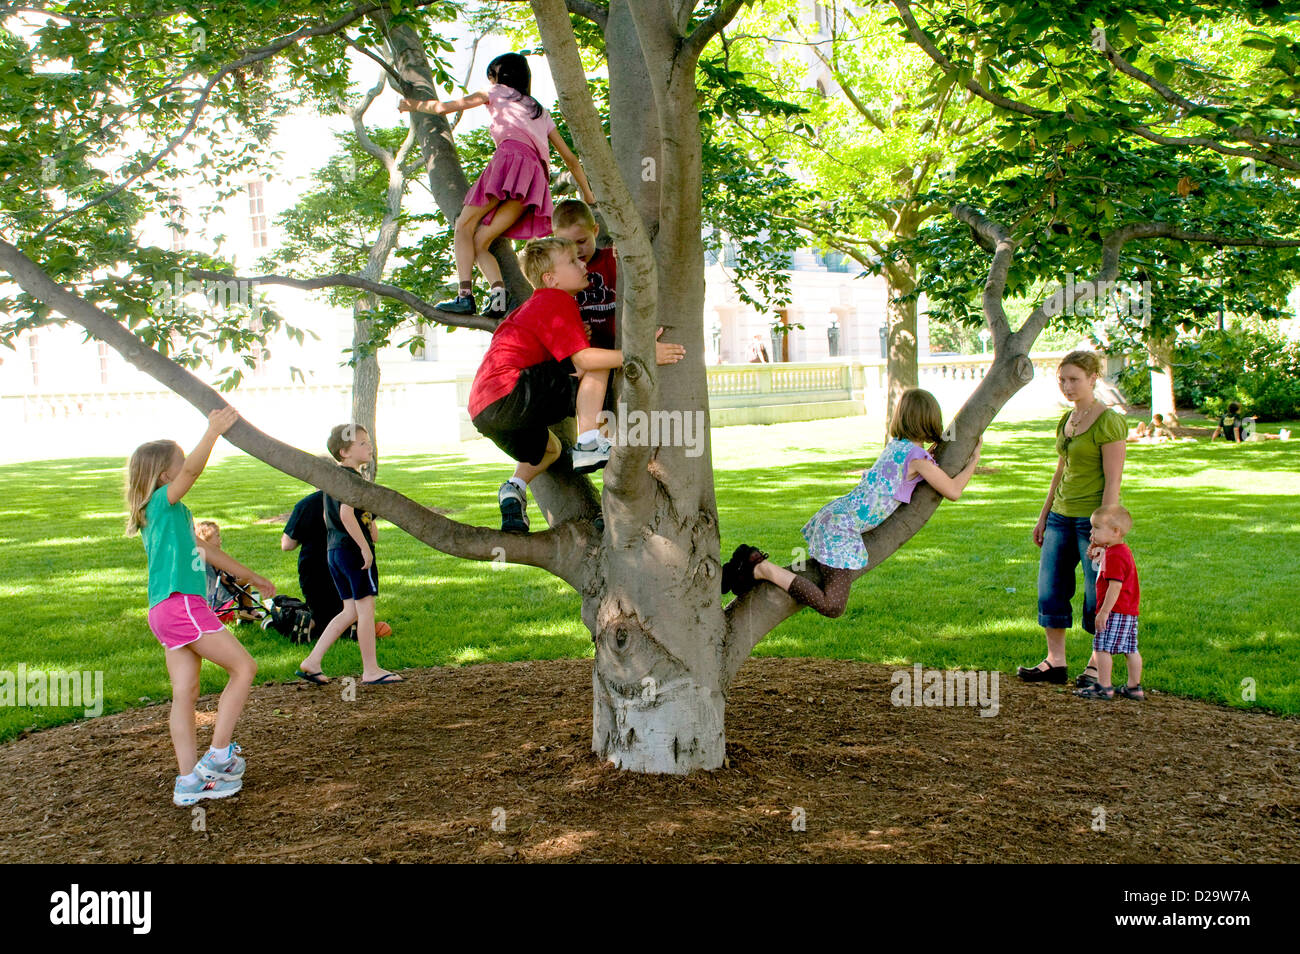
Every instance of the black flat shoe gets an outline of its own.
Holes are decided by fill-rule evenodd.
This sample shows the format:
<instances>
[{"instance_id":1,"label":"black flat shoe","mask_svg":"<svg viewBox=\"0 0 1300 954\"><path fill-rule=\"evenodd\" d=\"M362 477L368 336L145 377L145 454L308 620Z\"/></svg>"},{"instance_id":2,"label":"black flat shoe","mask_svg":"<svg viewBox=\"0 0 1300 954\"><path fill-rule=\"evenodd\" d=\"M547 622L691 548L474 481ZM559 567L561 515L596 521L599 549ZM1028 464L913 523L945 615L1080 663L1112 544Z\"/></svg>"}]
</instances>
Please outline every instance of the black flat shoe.
<instances>
[{"instance_id":1,"label":"black flat shoe","mask_svg":"<svg viewBox=\"0 0 1300 954\"><path fill-rule=\"evenodd\" d=\"M1095 666L1089 665L1085 669L1075 680L1076 687L1083 689L1098 685L1098 680L1096 677L1097 670ZM1090 670L1094 675L1089 675Z\"/></svg>"},{"instance_id":2,"label":"black flat shoe","mask_svg":"<svg viewBox=\"0 0 1300 954\"><path fill-rule=\"evenodd\" d=\"M1064 685L1068 679L1068 670L1066 666L1050 666L1046 669L1018 667L1017 674L1022 681L1029 682L1045 682L1052 684Z\"/></svg>"},{"instance_id":3,"label":"black flat shoe","mask_svg":"<svg viewBox=\"0 0 1300 954\"><path fill-rule=\"evenodd\" d=\"M753 572L755 566L768 558L768 554L751 546L743 544L736 548L731 557L723 567L721 584L723 593L733 592L738 596L743 595L757 584Z\"/></svg>"}]
</instances>

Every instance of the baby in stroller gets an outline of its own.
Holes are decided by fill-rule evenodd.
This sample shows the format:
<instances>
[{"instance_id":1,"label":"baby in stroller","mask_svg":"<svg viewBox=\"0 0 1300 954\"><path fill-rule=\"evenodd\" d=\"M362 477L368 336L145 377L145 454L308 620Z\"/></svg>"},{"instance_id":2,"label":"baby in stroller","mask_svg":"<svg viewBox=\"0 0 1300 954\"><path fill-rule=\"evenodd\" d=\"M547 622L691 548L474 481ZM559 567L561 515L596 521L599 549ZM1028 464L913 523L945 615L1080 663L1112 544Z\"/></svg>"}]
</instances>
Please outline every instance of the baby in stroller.
<instances>
[{"instance_id":1,"label":"baby in stroller","mask_svg":"<svg viewBox=\"0 0 1300 954\"><path fill-rule=\"evenodd\" d=\"M274 589L267 579L240 565L244 572L238 576L219 570L207 561L207 603L223 624L232 620L255 621L263 619L267 614L258 591L273 594ZM221 538L219 525L209 520L195 522L196 542L203 551L214 550L221 552Z\"/></svg>"}]
</instances>

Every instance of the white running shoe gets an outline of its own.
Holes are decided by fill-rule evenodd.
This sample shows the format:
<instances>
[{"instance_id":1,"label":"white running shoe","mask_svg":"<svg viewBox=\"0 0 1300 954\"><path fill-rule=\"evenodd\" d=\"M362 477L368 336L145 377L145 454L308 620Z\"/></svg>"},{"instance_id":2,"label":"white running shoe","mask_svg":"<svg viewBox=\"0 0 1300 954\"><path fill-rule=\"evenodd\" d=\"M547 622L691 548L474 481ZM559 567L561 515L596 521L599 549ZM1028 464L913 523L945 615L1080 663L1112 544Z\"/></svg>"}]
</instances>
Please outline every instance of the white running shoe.
<instances>
[{"instance_id":1,"label":"white running shoe","mask_svg":"<svg viewBox=\"0 0 1300 954\"><path fill-rule=\"evenodd\" d=\"M217 762L210 749L195 765L195 772L206 780L232 781L241 778L244 773L246 764L244 759L238 755L242 750L237 743L233 745L233 753L231 758L223 763Z\"/></svg>"},{"instance_id":2,"label":"white running shoe","mask_svg":"<svg viewBox=\"0 0 1300 954\"><path fill-rule=\"evenodd\" d=\"M242 787L242 779L236 778L232 780L212 779L201 779L193 783L185 783L181 777L177 776L173 796L174 804L181 807L192 805L201 800L226 798L239 792Z\"/></svg>"},{"instance_id":3,"label":"white running shoe","mask_svg":"<svg viewBox=\"0 0 1300 954\"><path fill-rule=\"evenodd\" d=\"M608 464L612 442L601 434L593 441L587 444L576 444L572 450L572 462L574 472L579 474L588 473L603 468Z\"/></svg>"}]
</instances>

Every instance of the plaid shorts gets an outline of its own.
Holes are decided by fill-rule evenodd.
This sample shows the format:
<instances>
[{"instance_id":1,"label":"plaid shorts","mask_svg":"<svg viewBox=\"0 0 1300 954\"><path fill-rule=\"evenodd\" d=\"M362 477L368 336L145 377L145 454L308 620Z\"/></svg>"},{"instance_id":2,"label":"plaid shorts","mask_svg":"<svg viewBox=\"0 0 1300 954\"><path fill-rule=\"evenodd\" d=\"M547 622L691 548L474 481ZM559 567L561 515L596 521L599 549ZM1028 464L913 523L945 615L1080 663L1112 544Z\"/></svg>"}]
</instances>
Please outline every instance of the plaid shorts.
<instances>
[{"instance_id":1,"label":"plaid shorts","mask_svg":"<svg viewBox=\"0 0 1300 954\"><path fill-rule=\"evenodd\" d=\"M1132 653L1137 651L1138 616L1112 612L1108 619L1104 630L1094 637L1093 647L1094 651L1116 654Z\"/></svg>"}]
</instances>

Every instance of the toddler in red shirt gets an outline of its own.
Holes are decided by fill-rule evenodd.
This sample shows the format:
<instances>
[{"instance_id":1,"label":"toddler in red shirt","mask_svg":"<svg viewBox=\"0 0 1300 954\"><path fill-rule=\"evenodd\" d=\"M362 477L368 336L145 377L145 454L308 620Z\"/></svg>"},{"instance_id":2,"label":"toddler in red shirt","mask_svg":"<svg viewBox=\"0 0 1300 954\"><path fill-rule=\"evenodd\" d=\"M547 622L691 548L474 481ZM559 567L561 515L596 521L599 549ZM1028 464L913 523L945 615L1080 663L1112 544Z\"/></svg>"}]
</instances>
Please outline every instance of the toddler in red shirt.
<instances>
[{"instance_id":1,"label":"toddler in red shirt","mask_svg":"<svg viewBox=\"0 0 1300 954\"><path fill-rule=\"evenodd\" d=\"M559 439L548 429L576 412L580 434L594 432L603 401L608 370L623 365L621 350L591 347L580 317L576 295L588 288L587 272L572 241L553 237L529 241L522 253L523 271L536 290L532 296L499 324L471 388L468 410L474 426L518 463L514 475L501 486L498 496L504 532L529 532L525 493L529 482L549 468L562 452ZM603 467L608 460L609 444L594 452L574 451L574 471L585 472ZM682 345L656 341L656 363L662 365L678 362L686 351ZM580 387L577 379L597 372L601 387Z\"/></svg>"},{"instance_id":2,"label":"toddler in red shirt","mask_svg":"<svg viewBox=\"0 0 1300 954\"><path fill-rule=\"evenodd\" d=\"M1087 556L1097 562L1097 602L1096 627L1093 647L1096 655L1098 674L1097 684L1076 691L1076 695L1096 699L1113 699L1116 694L1135 700L1146 698L1141 685L1142 660L1137 643L1140 590L1133 554L1123 540L1134 524L1126 508L1116 504L1098 508L1091 516L1091 543ZM1113 655L1123 653L1127 658L1128 684L1117 689L1112 686Z\"/></svg>"}]
</instances>

